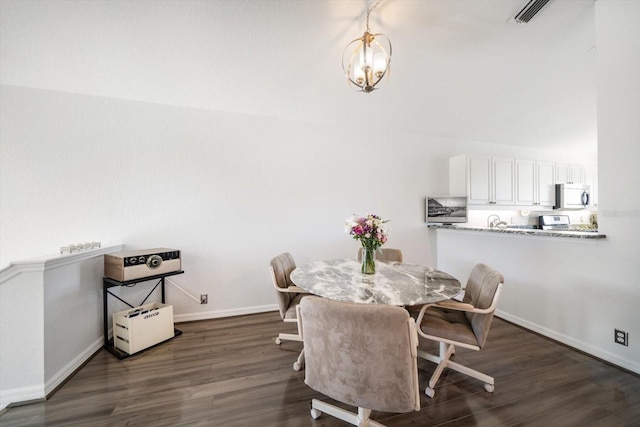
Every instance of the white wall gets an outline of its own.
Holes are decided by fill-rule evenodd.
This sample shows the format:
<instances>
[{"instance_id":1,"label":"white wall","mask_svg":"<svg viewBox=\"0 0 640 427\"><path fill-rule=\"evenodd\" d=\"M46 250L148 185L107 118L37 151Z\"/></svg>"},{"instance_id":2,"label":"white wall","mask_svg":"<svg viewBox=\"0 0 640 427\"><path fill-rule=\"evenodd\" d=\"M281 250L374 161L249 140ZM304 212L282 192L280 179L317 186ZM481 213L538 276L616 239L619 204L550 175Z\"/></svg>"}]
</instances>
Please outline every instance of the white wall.
<instances>
[{"instance_id":1,"label":"white wall","mask_svg":"<svg viewBox=\"0 0 640 427\"><path fill-rule=\"evenodd\" d=\"M640 360L640 318L638 314L637 304L640 300L640 229L638 225L640 218L640 135L640 81L640 29L635 18L640 14L640 2L622 1L597 1L596 6L596 20L598 79L598 148L600 209L599 222L610 237L611 246L600 253L593 263L602 266L602 282L614 296L610 299L610 311L603 313L603 317L610 316L632 324L628 348L617 349L626 352L636 361Z\"/></svg>"},{"instance_id":2,"label":"white wall","mask_svg":"<svg viewBox=\"0 0 640 427\"><path fill-rule=\"evenodd\" d=\"M393 138L383 135L366 135L343 129L321 129L302 123L53 92L4 86L1 93L2 143L2 251L2 263L53 251L65 243L90 240L121 241L133 248L164 246L183 250L185 274L173 279L195 294L209 293L209 306L200 306L178 293L169 295L178 315L193 311L221 311L268 305L275 302L267 268L269 259L283 251L291 251L300 262L320 258L354 255L358 244L343 234L343 219L354 213L375 212L391 220L392 234L389 245L405 248L408 259L423 262L428 257L426 231L423 226L423 197L430 192L442 192L447 188L445 162L429 154L432 149L417 137Z\"/></svg>"}]
</instances>

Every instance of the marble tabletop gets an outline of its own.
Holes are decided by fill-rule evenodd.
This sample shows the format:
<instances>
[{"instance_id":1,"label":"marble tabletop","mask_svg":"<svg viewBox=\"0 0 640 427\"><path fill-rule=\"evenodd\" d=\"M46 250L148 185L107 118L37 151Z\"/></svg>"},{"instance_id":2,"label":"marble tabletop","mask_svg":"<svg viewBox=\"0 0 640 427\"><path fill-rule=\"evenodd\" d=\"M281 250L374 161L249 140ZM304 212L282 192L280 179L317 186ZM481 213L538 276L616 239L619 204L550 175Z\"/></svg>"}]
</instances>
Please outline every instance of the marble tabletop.
<instances>
[{"instance_id":1,"label":"marble tabletop","mask_svg":"<svg viewBox=\"0 0 640 427\"><path fill-rule=\"evenodd\" d=\"M338 301L403 306L417 305L445 300L457 295L461 290L461 284L457 279L447 273L419 265L403 263L376 261L376 273L371 275L361 273L361 262L354 259L337 259L331 260L314 262L299 266L291 274L291 279L294 284L316 295Z\"/></svg>"}]
</instances>

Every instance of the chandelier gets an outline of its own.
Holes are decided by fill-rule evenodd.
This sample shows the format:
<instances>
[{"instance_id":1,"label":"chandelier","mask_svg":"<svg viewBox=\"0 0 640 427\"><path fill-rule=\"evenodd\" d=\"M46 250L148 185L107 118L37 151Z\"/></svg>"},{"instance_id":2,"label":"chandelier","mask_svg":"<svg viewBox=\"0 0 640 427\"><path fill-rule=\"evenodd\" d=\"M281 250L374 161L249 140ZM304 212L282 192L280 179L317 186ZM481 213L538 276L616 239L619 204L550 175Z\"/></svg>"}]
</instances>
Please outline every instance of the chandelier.
<instances>
[{"instance_id":1,"label":"chandelier","mask_svg":"<svg viewBox=\"0 0 640 427\"><path fill-rule=\"evenodd\" d=\"M383 78L390 73L390 64L392 48L391 43L387 36L381 33L371 34L369 26L369 18L370 14L378 5L383 0L378 0L374 5L367 10L366 17L366 29L362 37L355 39L348 44L345 48L342 59L342 65L349 85L360 91L367 93L372 92Z\"/></svg>"}]
</instances>

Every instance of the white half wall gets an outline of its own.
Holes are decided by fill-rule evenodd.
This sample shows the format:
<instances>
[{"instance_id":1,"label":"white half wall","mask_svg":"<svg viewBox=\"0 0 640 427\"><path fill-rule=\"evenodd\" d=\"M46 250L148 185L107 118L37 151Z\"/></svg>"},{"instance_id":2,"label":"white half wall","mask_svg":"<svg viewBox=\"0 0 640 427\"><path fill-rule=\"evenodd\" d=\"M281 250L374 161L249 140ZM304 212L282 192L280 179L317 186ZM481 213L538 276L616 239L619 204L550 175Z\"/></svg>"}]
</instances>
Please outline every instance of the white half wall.
<instances>
[{"instance_id":1,"label":"white half wall","mask_svg":"<svg viewBox=\"0 0 640 427\"><path fill-rule=\"evenodd\" d=\"M103 254L121 250L123 245L106 245L99 249L62 255L56 254L14 263L0 271L0 411L10 403L43 399L65 380L103 345L103 289L102 285L103 267Z\"/></svg>"},{"instance_id":2,"label":"white half wall","mask_svg":"<svg viewBox=\"0 0 640 427\"><path fill-rule=\"evenodd\" d=\"M439 229L429 231L437 234L438 267L465 281L476 262L482 262L499 270L505 276L505 286L498 307L498 316L607 361L640 374L640 344L631 340L628 347L614 343L614 328L628 331L631 337L640 335L640 312L632 309L636 302L634 289L621 282L626 275L625 269L630 273L638 268L630 265L626 268L606 255L615 250L615 236L597 240L517 235L472 231Z\"/></svg>"}]
</instances>

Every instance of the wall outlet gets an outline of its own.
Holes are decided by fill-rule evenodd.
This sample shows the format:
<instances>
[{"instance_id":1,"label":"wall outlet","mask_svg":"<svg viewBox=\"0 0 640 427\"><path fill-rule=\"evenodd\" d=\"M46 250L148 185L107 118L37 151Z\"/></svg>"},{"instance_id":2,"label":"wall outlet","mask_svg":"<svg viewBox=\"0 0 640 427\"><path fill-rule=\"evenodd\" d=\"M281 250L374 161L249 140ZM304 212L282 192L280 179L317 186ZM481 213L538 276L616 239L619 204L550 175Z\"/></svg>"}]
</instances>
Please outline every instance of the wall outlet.
<instances>
[{"instance_id":1,"label":"wall outlet","mask_svg":"<svg viewBox=\"0 0 640 427\"><path fill-rule=\"evenodd\" d=\"M628 346L628 332L616 329L614 331L614 342L625 346Z\"/></svg>"},{"instance_id":2,"label":"wall outlet","mask_svg":"<svg viewBox=\"0 0 640 427\"><path fill-rule=\"evenodd\" d=\"M200 297L200 304L208 304L208 294L201 294Z\"/></svg>"}]
</instances>

